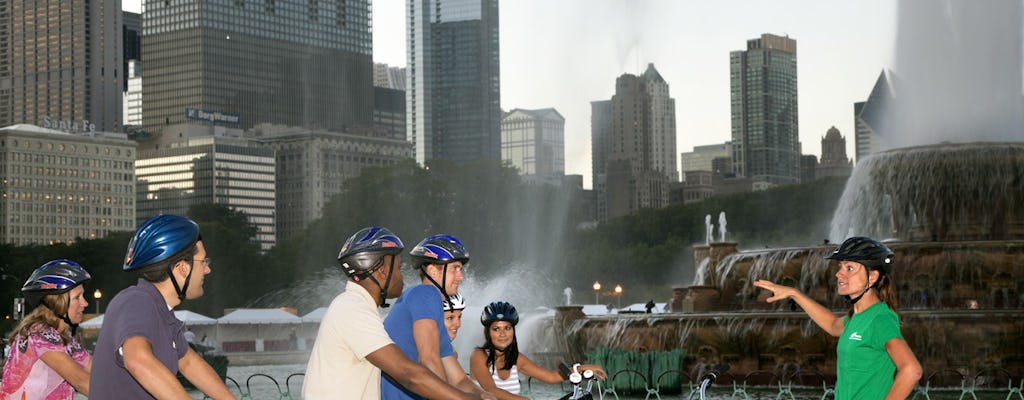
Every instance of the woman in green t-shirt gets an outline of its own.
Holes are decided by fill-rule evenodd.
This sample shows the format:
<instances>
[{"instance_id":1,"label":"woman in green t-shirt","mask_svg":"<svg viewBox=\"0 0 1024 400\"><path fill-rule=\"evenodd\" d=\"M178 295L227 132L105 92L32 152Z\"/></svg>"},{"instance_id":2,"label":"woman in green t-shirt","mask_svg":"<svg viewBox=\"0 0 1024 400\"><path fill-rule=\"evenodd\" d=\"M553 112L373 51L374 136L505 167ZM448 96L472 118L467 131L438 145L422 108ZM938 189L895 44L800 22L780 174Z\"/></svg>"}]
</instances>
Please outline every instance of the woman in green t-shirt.
<instances>
[{"instance_id":1,"label":"woman in green t-shirt","mask_svg":"<svg viewBox=\"0 0 1024 400\"><path fill-rule=\"evenodd\" d=\"M791 298L806 311L812 320L832 336L838 337L836 399L904 399L908 397L922 374L921 366L901 334L896 308L897 304L892 277L893 252L880 242L866 237L851 237L826 258L839 261L840 270L836 273L838 294L845 296L852 306L847 315L840 317L795 288L780 285L764 280L755 281L754 286L772 291L773 295L767 299L768 303Z\"/></svg>"}]
</instances>

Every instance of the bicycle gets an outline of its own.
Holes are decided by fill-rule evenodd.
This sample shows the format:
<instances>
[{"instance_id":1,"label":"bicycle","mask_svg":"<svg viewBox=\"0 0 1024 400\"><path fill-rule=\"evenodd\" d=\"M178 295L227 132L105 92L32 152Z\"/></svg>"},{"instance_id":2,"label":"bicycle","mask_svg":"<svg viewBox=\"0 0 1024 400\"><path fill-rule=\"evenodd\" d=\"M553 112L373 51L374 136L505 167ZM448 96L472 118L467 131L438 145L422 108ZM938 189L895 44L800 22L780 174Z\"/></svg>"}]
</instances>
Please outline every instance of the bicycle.
<instances>
[{"instance_id":1,"label":"bicycle","mask_svg":"<svg viewBox=\"0 0 1024 400\"><path fill-rule=\"evenodd\" d=\"M579 371L580 363L575 363L571 369L563 363L558 368L569 378L569 382L573 385L573 390L558 400L593 400L594 398L591 392L596 377L593 371L589 370ZM598 389L599 399L603 399L602 393Z\"/></svg>"}]
</instances>

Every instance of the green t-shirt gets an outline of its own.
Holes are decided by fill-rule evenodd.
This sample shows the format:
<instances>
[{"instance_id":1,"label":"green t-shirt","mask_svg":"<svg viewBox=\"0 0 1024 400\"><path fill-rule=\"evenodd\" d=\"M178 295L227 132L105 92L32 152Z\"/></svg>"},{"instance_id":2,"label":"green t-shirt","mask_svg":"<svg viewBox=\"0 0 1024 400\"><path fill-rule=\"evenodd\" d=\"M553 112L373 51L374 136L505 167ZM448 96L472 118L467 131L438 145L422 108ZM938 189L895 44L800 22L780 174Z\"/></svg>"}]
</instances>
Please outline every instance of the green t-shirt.
<instances>
[{"instance_id":1,"label":"green t-shirt","mask_svg":"<svg viewBox=\"0 0 1024 400\"><path fill-rule=\"evenodd\" d=\"M894 338L903 338L900 331L898 316L883 302L879 302L852 317L844 317L844 328L837 345L837 371L836 400L864 400L883 399L893 383L896 367L885 348L885 343Z\"/></svg>"}]
</instances>

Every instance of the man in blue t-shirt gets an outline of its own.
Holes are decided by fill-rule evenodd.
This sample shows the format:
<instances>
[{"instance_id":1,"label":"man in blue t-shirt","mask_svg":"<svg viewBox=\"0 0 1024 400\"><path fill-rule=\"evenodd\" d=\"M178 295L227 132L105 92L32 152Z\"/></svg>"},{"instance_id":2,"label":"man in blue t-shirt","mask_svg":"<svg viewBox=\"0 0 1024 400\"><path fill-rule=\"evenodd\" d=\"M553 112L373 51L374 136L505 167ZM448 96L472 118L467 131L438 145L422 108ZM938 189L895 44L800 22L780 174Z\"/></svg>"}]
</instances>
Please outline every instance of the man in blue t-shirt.
<instances>
[{"instance_id":1,"label":"man in blue t-shirt","mask_svg":"<svg viewBox=\"0 0 1024 400\"><path fill-rule=\"evenodd\" d=\"M214 399L235 399L222 380L203 358L190 348L181 330L183 322L175 318L173 308L185 300L202 297L204 277L211 272L210 263L196 223L184 217L173 215L158 215L141 224L131 239L123 267L124 271L138 272L138 283L121 291L110 302L95 349L90 379L90 399L186 398L188 394L175 376L179 372L208 397Z\"/></svg>"},{"instance_id":2,"label":"man in blue t-shirt","mask_svg":"<svg viewBox=\"0 0 1024 400\"><path fill-rule=\"evenodd\" d=\"M470 381L455 357L443 319L443 301L448 301L449 295L458 293L458 287L463 278L462 271L469 259L468 252L458 239L449 235L435 235L425 239L410 251L414 264L419 271L422 283L409 289L400 297L384 321L385 328L391 338L410 359L417 361L454 386L466 392L483 393L481 389ZM385 376L381 383L381 396L383 400L418 399L422 398L394 383L391 377Z\"/></svg>"}]
</instances>

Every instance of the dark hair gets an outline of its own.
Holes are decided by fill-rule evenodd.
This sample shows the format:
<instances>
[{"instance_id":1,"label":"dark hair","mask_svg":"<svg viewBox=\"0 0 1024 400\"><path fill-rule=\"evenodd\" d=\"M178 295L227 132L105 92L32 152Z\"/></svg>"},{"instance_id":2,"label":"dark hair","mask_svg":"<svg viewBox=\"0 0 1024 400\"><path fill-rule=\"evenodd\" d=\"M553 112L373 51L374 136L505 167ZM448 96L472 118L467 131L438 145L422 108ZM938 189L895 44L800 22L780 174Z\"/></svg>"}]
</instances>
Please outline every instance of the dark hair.
<instances>
[{"instance_id":1,"label":"dark hair","mask_svg":"<svg viewBox=\"0 0 1024 400\"><path fill-rule=\"evenodd\" d=\"M513 333L512 343L504 350L505 358L505 365L496 369L509 370L517 363L519 353L518 350L517 338L515 332L515 325L507 321L503 322L508 322L512 325ZM490 336L489 331L494 323L499 321L493 321L489 324L485 325L484 334L485 344L477 348L484 351L487 357L486 362L488 367L494 366L497 348L493 343Z\"/></svg>"},{"instance_id":2,"label":"dark hair","mask_svg":"<svg viewBox=\"0 0 1024 400\"><path fill-rule=\"evenodd\" d=\"M197 241L183 249L177 254L171 256L163 260L156 262L144 267L138 271L138 276L147 281L155 283L163 281L170 278L169 272L179 261L192 261L198 250Z\"/></svg>"}]
</instances>

